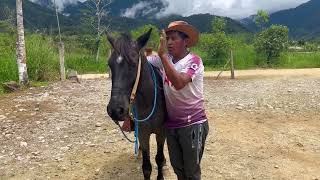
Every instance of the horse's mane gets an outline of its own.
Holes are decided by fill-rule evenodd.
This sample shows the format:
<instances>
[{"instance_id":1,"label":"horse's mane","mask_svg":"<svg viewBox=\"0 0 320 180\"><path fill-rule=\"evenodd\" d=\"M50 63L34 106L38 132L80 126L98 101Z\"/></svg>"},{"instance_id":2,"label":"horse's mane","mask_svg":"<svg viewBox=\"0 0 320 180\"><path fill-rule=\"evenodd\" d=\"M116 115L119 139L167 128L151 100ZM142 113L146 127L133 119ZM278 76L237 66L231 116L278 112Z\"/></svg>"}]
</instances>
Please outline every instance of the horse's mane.
<instances>
[{"instance_id":1,"label":"horse's mane","mask_svg":"<svg viewBox=\"0 0 320 180\"><path fill-rule=\"evenodd\" d=\"M130 34L128 33L121 33L120 37L117 40L116 38L115 45L114 43L115 48L118 52L119 53L124 56L126 56L126 59L129 59L129 50L132 49L132 39Z\"/></svg>"}]
</instances>

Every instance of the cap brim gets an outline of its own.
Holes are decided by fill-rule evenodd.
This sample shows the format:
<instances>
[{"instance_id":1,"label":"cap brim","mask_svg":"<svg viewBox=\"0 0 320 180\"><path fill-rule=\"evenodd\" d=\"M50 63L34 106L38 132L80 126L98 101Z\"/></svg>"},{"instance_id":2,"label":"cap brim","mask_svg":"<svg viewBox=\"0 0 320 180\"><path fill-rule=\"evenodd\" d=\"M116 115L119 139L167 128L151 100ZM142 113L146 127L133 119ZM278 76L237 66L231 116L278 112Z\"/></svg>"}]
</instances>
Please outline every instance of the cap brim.
<instances>
[{"instance_id":1,"label":"cap brim","mask_svg":"<svg viewBox=\"0 0 320 180\"><path fill-rule=\"evenodd\" d=\"M177 25L173 26L169 28L165 29L165 31L166 33L170 31L177 31L182 32L189 36L189 40L188 47L192 47L192 46L196 45L199 39L199 31L198 33L197 29L190 25Z\"/></svg>"}]
</instances>

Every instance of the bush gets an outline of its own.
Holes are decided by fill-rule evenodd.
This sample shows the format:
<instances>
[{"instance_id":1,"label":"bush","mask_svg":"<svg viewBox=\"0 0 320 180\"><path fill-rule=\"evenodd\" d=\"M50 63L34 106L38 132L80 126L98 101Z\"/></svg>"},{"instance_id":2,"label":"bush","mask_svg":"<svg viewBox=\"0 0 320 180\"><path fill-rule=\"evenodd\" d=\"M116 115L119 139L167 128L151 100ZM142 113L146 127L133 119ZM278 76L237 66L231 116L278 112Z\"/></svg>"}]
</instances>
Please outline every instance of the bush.
<instances>
[{"instance_id":1,"label":"bush","mask_svg":"<svg viewBox=\"0 0 320 180\"><path fill-rule=\"evenodd\" d=\"M46 36L36 35L31 35L26 37L27 62L28 74L30 80L41 81L46 81L59 79L59 59L58 54L56 48L54 48L52 40L50 44L50 38L44 37Z\"/></svg>"},{"instance_id":2,"label":"bush","mask_svg":"<svg viewBox=\"0 0 320 180\"><path fill-rule=\"evenodd\" d=\"M287 50L289 41L288 35L289 31L287 27L280 25L273 25L269 28L264 30L255 37L254 44L255 49L257 53L266 56L268 66L272 64L271 60L276 60L273 58L278 58L283 51Z\"/></svg>"},{"instance_id":3,"label":"bush","mask_svg":"<svg viewBox=\"0 0 320 180\"><path fill-rule=\"evenodd\" d=\"M229 56L229 54L231 46L231 41L226 35L224 32L218 32L214 34L202 34L200 37L200 41L199 46L201 49L201 50L206 52L208 59L211 59L213 62L214 60L213 64L218 65L224 64L226 60Z\"/></svg>"}]
</instances>

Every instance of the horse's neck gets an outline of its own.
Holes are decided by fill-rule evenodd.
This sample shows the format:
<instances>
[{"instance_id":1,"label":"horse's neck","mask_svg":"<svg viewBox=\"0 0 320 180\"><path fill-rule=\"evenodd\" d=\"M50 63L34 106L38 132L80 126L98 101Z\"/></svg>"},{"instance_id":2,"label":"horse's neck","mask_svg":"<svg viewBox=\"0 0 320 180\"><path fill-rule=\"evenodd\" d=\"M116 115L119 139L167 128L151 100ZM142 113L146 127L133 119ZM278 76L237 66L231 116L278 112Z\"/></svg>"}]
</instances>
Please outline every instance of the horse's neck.
<instances>
[{"instance_id":1,"label":"horse's neck","mask_svg":"<svg viewBox=\"0 0 320 180\"><path fill-rule=\"evenodd\" d=\"M143 58L142 56L142 62L141 71L140 80L137 91L137 105L141 107L144 107L148 109L148 107L152 107L154 98L154 84L151 70L147 61L144 56ZM155 81L157 81L157 77L154 78L156 78Z\"/></svg>"},{"instance_id":2,"label":"horse's neck","mask_svg":"<svg viewBox=\"0 0 320 180\"><path fill-rule=\"evenodd\" d=\"M138 113L139 117L145 117L149 116L151 112L152 114L152 110L154 107L154 103L156 97L156 101L155 113L158 118L154 121L153 122L156 127L160 127L162 125L165 118L166 110L165 105L165 101L164 97L163 90L162 78L158 70L153 67L152 67L155 74L153 77L153 73L151 68L147 61L148 60L143 59L142 64L141 78L140 81L138 88L136 103L136 108L138 108ZM155 88L154 86L154 82L155 80L157 84ZM155 97L154 93L156 88L157 93Z\"/></svg>"}]
</instances>

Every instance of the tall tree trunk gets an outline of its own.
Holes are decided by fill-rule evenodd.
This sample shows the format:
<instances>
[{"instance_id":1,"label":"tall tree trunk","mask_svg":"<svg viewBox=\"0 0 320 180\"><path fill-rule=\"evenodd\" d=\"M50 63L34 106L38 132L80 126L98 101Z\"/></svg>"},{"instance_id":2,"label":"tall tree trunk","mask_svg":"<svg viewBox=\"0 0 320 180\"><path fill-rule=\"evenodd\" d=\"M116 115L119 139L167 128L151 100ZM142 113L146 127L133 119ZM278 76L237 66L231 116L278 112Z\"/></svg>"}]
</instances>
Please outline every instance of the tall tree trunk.
<instances>
[{"instance_id":1,"label":"tall tree trunk","mask_svg":"<svg viewBox=\"0 0 320 180\"><path fill-rule=\"evenodd\" d=\"M17 20L17 30L18 34L16 52L17 60L19 76L19 83L24 85L28 84L27 64L25 63L27 62L26 57L25 43L24 32L23 16L22 1L24 0L16 0L16 4Z\"/></svg>"},{"instance_id":2,"label":"tall tree trunk","mask_svg":"<svg viewBox=\"0 0 320 180\"><path fill-rule=\"evenodd\" d=\"M97 22L98 20L97 29L97 47L96 62L100 61L99 60L100 46L100 32L101 14L99 13L97 13ZM100 12L100 1L99 4L97 6L97 12Z\"/></svg>"},{"instance_id":3,"label":"tall tree trunk","mask_svg":"<svg viewBox=\"0 0 320 180\"><path fill-rule=\"evenodd\" d=\"M98 39L98 41L97 45L98 43L97 48L96 61L97 63L99 60L99 56L100 46L99 48L100 41Z\"/></svg>"}]
</instances>

